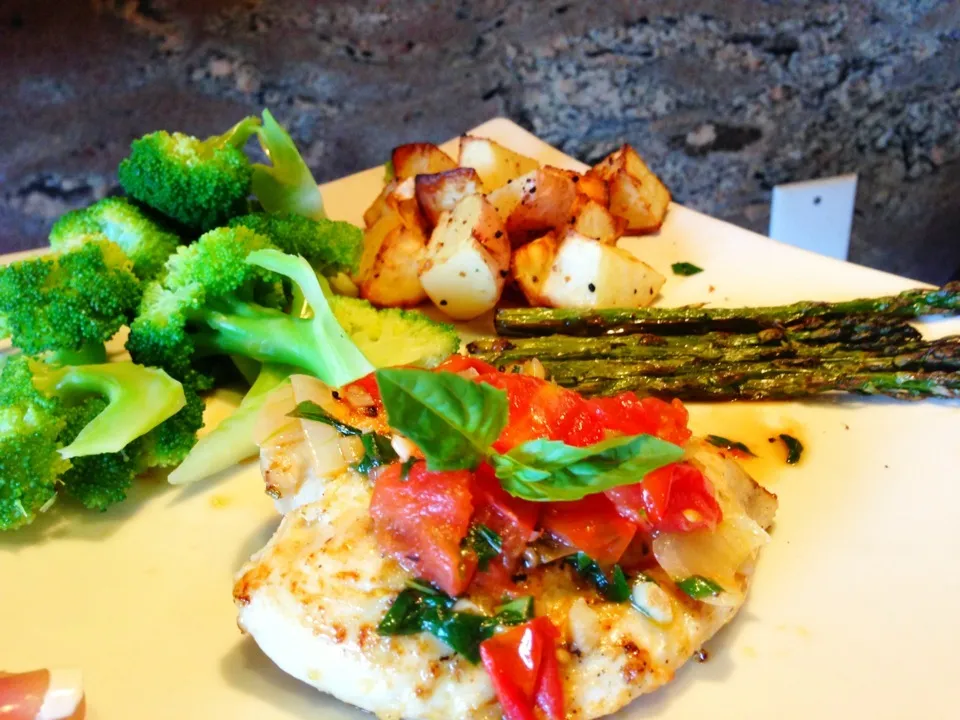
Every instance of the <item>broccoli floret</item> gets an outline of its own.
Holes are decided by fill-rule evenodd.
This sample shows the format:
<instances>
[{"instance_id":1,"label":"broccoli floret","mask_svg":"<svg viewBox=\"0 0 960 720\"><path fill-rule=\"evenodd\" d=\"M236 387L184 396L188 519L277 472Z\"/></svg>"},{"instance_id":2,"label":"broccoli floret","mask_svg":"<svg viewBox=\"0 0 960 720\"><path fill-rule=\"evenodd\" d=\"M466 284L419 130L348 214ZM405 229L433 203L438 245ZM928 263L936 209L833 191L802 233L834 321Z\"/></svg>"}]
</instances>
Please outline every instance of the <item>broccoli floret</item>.
<instances>
[{"instance_id":1,"label":"broccoli floret","mask_svg":"<svg viewBox=\"0 0 960 720\"><path fill-rule=\"evenodd\" d=\"M323 279L318 277L305 259L276 251L268 239L244 227L217 229L206 234L193 245L182 249L168 262L163 279L147 288L138 318L133 322L127 346L135 361L164 368L175 378L189 380L195 374L203 375L199 361L213 355L237 355L264 362L295 367L318 377L333 386L343 385L374 369L345 333L330 312ZM305 320L279 310L283 294L275 289L283 277L296 285L315 315Z\"/></svg>"},{"instance_id":2,"label":"broccoli floret","mask_svg":"<svg viewBox=\"0 0 960 720\"><path fill-rule=\"evenodd\" d=\"M432 367L459 351L460 339L453 325L432 320L419 311L395 308L377 309L365 300L333 295L330 299L330 305L338 321L369 360L377 367L412 365Z\"/></svg>"},{"instance_id":3,"label":"broccoli floret","mask_svg":"<svg viewBox=\"0 0 960 720\"><path fill-rule=\"evenodd\" d=\"M186 401L181 385L159 370L122 362L97 365L56 367L18 355L6 361L0 374L0 530L14 529L31 522L56 496L61 486L87 506L100 509L122 499L134 476L147 466L141 451L146 435L181 409Z\"/></svg>"},{"instance_id":4,"label":"broccoli floret","mask_svg":"<svg viewBox=\"0 0 960 720\"><path fill-rule=\"evenodd\" d=\"M46 352L77 352L89 346L101 346L132 318L141 299L142 285L132 271L130 261L119 247L101 235L88 235L76 247L63 252L14 263L0 269L0 318L14 344L30 356Z\"/></svg>"},{"instance_id":5,"label":"broccoli floret","mask_svg":"<svg viewBox=\"0 0 960 720\"><path fill-rule=\"evenodd\" d=\"M201 232L223 224L230 218L246 211L246 198L250 192L253 169L242 147L259 126L259 119L252 117L243 120L225 134L202 140L186 134L160 131L149 134L132 142L130 155L121 162L118 171L121 186L132 197L178 222L188 229Z\"/></svg>"},{"instance_id":6,"label":"broccoli floret","mask_svg":"<svg viewBox=\"0 0 960 720\"><path fill-rule=\"evenodd\" d=\"M358 227L346 222L323 219L315 220L289 213L272 214L266 213L255 213L234 218L228 224L232 227L245 227L270 239L275 246L285 253L303 256L319 274L329 276L341 272L352 273L356 271L363 251L363 233Z\"/></svg>"},{"instance_id":7,"label":"broccoli floret","mask_svg":"<svg viewBox=\"0 0 960 720\"><path fill-rule=\"evenodd\" d=\"M181 241L179 236L163 227L140 208L124 198L114 197L101 200L86 208L65 213L54 225L50 234L50 244L55 249L66 249L83 242L92 233L101 233L120 247L133 263L133 272L143 281L152 280L159 274L168 257L175 252Z\"/></svg>"},{"instance_id":8,"label":"broccoli floret","mask_svg":"<svg viewBox=\"0 0 960 720\"><path fill-rule=\"evenodd\" d=\"M263 124L257 132L260 145L271 162L271 166L257 164L253 165L252 191L264 209L273 213L287 212L313 219L326 218L323 202L317 183L290 136L268 110L263 110Z\"/></svg>"}]
</instances>

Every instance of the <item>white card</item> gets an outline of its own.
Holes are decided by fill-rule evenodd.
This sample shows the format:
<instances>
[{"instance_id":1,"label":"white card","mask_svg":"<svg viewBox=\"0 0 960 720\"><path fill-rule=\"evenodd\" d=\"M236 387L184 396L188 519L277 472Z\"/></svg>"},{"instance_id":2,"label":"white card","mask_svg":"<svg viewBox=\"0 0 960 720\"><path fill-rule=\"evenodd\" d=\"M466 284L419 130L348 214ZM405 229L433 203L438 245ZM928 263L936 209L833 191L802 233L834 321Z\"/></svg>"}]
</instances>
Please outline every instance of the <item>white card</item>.
<instances>
[{"instance_id":1,"label":"white card","mask_svg":"<svg viewBox=\"0 0 960 720\"><path fill-rule=\"evenodd\" d=\"M853 174L818 180L779 185L773 188L769 236L775 240L827 256L843 260L847 260L856 194L857 175Z\"/></svg>"}]
</instances>

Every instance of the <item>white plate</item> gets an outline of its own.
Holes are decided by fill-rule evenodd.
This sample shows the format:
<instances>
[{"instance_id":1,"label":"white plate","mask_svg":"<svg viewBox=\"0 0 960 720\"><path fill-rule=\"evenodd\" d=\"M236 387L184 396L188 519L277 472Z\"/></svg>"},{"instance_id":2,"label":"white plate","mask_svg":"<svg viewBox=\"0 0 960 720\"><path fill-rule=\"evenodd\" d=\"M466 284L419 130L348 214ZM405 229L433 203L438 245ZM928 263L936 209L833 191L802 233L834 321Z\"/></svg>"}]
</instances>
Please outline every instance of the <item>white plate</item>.
<instances>
[{"instance_id":1,"label":"white plate","mask_svg":"<svg viewBox=\"0 0 960 720\"><path fill-rule=\"evenodd\" d=\"M709 645L710 661L685 667L671 686L633 704L618 717L806 719L812 717L939 718L958 717L957 651L960 646L960 517L958 488L960 409L955 403L845 400L692 406L693 428L743 439L763 456L747 466L781 498L772 542L762 557L753 594L740 616ZM104 515L57 510L22 532L0 535L0 668L9 670L73 665L84 670L92 720L368 718L280 673L236 627L231 592L233 572L268 538L278 521L253 464L198 486L179 490L157 481L141 481L129 501ZM705 301L720 305L848 298L897 292L917 283L794 249L679 206L672 207L661 234L630 240L628 244L669 278L663 294L667 304ZM381 167L322 186L330 216L356 221L383 183ZM546 162L576 168L581 166L510 122L498 118L473 131ZM797 434L808 448L799 467L784 466L780 448L765 438L785 429ZM670 263L692 260L706 271L685 279L670 274ZM960 331L956 320L932 328L937 335Z\"/></svg>"}]
</instances>

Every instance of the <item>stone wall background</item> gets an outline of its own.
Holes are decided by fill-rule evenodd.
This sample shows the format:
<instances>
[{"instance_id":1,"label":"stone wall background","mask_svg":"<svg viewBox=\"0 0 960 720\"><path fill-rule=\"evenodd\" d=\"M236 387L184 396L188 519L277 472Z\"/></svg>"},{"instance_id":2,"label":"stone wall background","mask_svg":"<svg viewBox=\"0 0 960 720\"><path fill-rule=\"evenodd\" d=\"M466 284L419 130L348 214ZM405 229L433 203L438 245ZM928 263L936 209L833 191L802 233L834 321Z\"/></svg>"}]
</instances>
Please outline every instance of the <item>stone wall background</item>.
<instances>
[{"instance_id":1,"label":"stone wall background","mask_svg":"<svg viewBox=\"0 0 960 720\"><path fill-rule=\"evenodd\" d=\"M442 141L495 115L506 115L583 161L594 161L625 140L635 145L683 203L762 233L767 229L770 189L775 184L853 172L860 174L851 260L936 283L944 281L960 263L960 1L666 0L660 2L527 0L421 1L94 0L4 0L0 13L0 251L40 246L54 217L116 190L115 167L132 138L160 127L211 135L266 104L291 130L319 181L331 179L384 161L393 145L412 140Z\"/></svg>"}]
</instances>

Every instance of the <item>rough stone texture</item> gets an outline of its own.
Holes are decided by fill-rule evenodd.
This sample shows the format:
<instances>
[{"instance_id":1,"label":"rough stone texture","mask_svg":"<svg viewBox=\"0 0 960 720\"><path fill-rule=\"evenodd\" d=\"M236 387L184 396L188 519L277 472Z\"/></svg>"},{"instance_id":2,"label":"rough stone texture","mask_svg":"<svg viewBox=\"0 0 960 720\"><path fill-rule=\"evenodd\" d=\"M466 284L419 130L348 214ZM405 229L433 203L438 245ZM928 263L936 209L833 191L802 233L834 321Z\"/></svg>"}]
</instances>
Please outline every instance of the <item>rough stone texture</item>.
<instances>
[{"instance_id":1,"label":"rough stone texture","mask_svg":"<svg viewBox=\"0 0 960 720\"><path fill-rule=\"evenodd\" d=\"M507 115L574 156L591 162L626 140L635 145L683 203L761 232L767 227L770 190L774 184L857 171L860 178L851 260L934 282L944 281L960 263L960 2L931 0L858 2L782 1L541 2L536 0L271 2L210 0L101 0L91 3L7 0L0 10L0 250L41 245L53 217L116 190L115 167L132 138L159 127L211 135L266 104L291 130L320 181L384 162L392 145L411 140L441 141L497 114Z\"/></svg>"}]
</instances>

